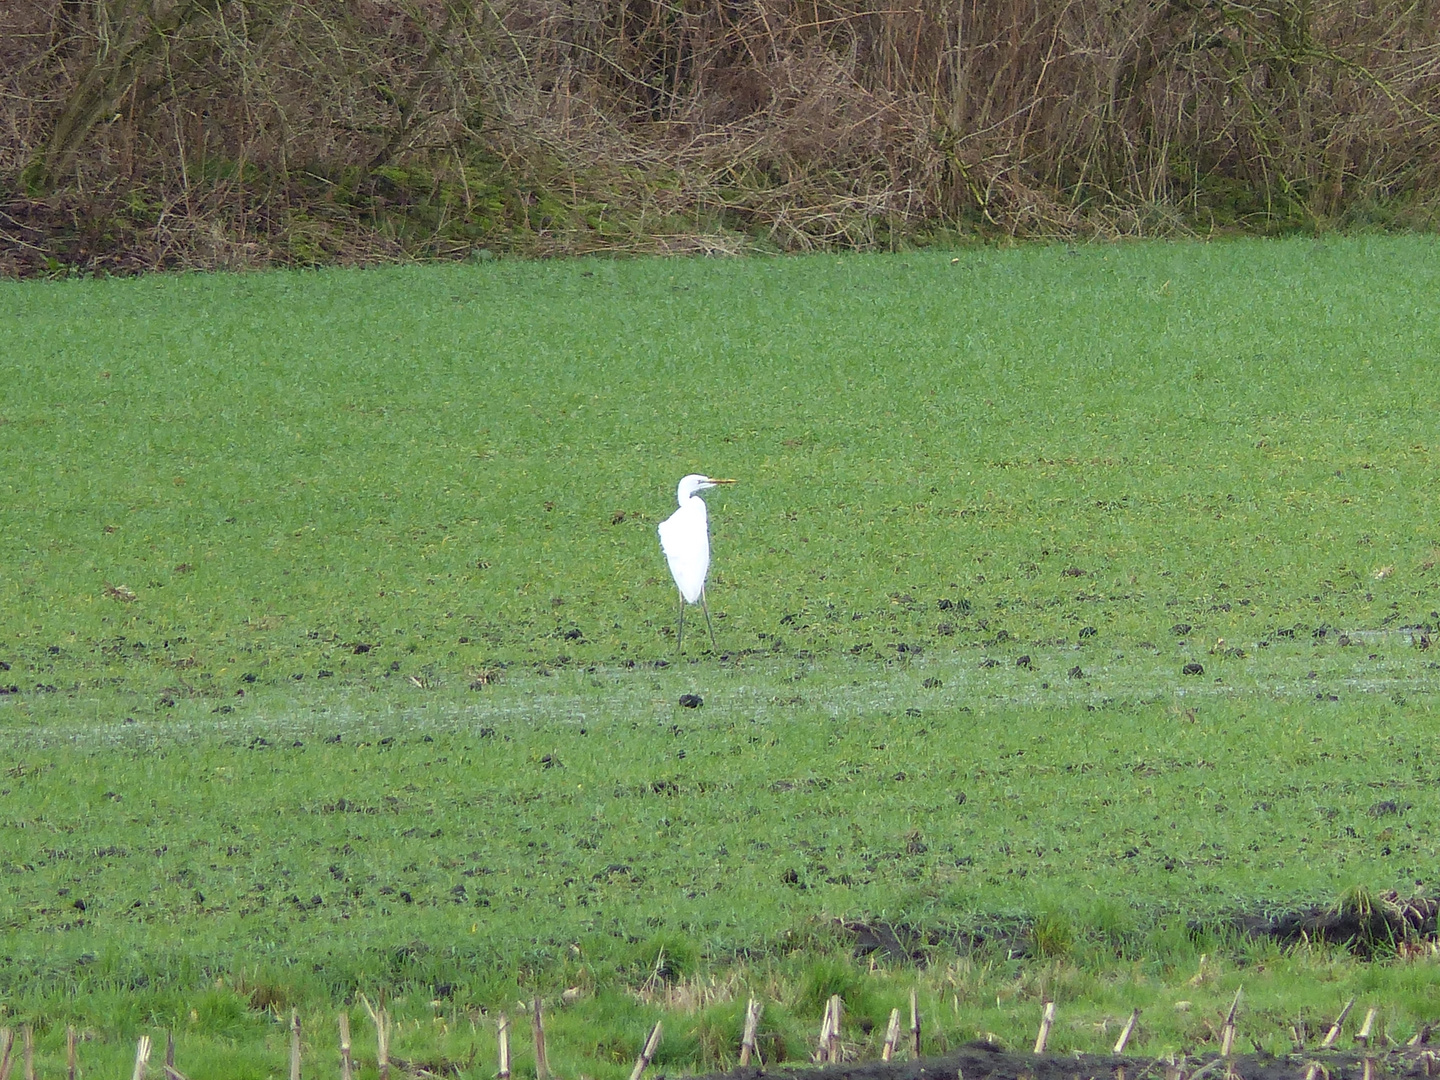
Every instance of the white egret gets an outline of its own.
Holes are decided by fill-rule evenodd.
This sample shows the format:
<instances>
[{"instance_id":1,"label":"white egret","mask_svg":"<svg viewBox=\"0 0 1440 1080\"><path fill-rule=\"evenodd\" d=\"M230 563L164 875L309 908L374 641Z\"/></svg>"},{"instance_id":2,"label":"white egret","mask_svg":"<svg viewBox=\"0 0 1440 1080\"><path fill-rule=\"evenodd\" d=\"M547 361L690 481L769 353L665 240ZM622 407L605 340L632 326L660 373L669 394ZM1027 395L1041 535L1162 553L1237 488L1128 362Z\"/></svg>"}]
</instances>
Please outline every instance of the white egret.
<instances>
[{"instance_id":1,"label":"white egret","mask_svg":"<svg viewBox=\"0 0 1440 1080\"><path fill-rule=\"evenodd\" d=\"M680 594L679 619L677 630L677 654L683 645L683 619L686 604L700 603L704 612L714 648L715 638L705 598L705 583L710 559L707 507L697 493L717 485L735 483L733 479L714 479L698 474L690 474L680 480L677 491L678 510L658 526L661 546Z\"/></svg>"}]
</instances>

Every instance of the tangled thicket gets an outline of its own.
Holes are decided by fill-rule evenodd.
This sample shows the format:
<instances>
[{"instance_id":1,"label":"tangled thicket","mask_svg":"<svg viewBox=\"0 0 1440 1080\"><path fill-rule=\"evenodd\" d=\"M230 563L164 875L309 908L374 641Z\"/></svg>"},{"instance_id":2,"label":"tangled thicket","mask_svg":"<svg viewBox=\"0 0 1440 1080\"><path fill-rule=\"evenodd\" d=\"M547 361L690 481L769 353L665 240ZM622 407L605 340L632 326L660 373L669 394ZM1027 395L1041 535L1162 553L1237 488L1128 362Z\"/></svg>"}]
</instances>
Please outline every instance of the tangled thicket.
<instances>
[{"instance_id":1,"label":"tangled thicket","mask_svg":"<svg viewBox=\"0 0 1440 1080\"><path fill-rule=\"evenodd\" d=\"M488 247L533 251L798 249L892 244L948 234L1115 235L1400 217L1424 223L1440 198L1440 0L85 0L13 0L0 7L0 272L360 261L409 255L453 256Z\"/></svg>"}]
</instances>

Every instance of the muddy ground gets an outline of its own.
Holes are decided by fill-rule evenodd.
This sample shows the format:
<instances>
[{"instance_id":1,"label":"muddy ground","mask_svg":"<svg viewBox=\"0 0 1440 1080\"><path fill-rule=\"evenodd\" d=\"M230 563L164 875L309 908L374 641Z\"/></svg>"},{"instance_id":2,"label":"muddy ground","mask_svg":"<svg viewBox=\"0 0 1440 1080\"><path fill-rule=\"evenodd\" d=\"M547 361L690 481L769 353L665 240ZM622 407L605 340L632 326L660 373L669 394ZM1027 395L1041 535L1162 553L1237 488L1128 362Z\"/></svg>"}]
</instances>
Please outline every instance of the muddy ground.
<instances>
[{"instance_id":1,"label":"muddy ground","mask_svg":"<svg viewBox=\"0 0 1440 1080\"><path fill-rule=\"evenodd\" d=\"M1194 932L1210 931L1255 939L1268 938L1285 947L1307 940L1345 946L1361 957L1400 952L1440 940L1440 897L1403 898L1393 890L1373 897L1353 899L1333 906L1318 905L1279 914L1242 913L1210 920L1194 920L1189 924ZM999 921L967 929L915 926L899 923L838 920L838 925L854 938L853 952L860 959L877 953L892 959L924 964L932 948L943 945L963 951L987 946L998 947L1015 956L1029 955L1031 926L1027 920Z\"/></svg>"},{"instance_id":2,"label":"muddy ground","mask_svg":"<svg viewBox=\"0 0 1440 1080\"><path fill-rule=\"evenodd\" d=\"M1035 1054L1002 1050L977 1042L945 1056L885 1063L874 1061L815 1068L739 1069L704 1080L900 1080L1226 1080L1226 1061L1217 1055L1163 1059L1094 1055ZM1367 1055L1362 1050L1302 1052L1280 1057L1262 1054L1235 1055L1229 1059L1229 1077L1243 1080L1322 1080L1364 1080ZM1440 1074L1435 1053L1423 1048L1401 1048L1369 1054L1372 1077L1427 1077ZM1316 1062L1321 1068L1309 1072Z\"/></svg>"}]
</instances>

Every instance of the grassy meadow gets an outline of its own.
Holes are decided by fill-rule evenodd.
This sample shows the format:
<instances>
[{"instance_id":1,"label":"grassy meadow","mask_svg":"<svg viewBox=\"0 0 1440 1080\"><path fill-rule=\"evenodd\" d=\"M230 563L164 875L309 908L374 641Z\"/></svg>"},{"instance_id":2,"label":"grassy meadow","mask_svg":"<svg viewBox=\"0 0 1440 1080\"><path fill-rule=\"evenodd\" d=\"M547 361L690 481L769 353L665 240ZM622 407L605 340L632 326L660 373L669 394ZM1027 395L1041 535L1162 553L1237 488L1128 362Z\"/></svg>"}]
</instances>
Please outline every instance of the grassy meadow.
<instances>
[{"instance_id":1,"label":"grassy meadow","mask_svg":"<svg viewBox=\"0 0 1440 1080\"><path fill-rule=\"evenodd\" d=\"M1101 1050L1134 1005L1146 1007L1137 1052L1206 1046L1242 983L1254 1037L1275 1049L1361 995L1398 1035L1440 1015L1436 962L1235 941L1222 918L1384 891L1434 894L1440 845L1437 474L1440 367L1440 245L1415 236L977 250L801 259L518 262L382 269L0 285L0 1009L37 1025L41 1065L58 1069L67 1022L82 1028L88 1069L120 1069L139 1031L176 1030L187 1076L280 1076L290 1007L302 1010L312 1068L331 1069L333 1010L364 992L397 1015L396 1055L415 1065L490 1075L494 1013L538 993L552 1003L552 1060L561 1076L626 1076L650 1022L667 1018L658 1066L675 1073L729 1065L747 993L766 999L766 1059L801 1059L828 994L845 993L852 1042L876 1052L887 1012L920 986L934 1050L991 1032L1013 1047L1032 1039L1042 997L1061 1002L1054 1048ZM675 594L654 534L691 470L739 478L710 494L716 654L695 622L674 654ZM926 944L926 965L853 954L842 920L911 926Z\"/></svg>"}]
</instances>

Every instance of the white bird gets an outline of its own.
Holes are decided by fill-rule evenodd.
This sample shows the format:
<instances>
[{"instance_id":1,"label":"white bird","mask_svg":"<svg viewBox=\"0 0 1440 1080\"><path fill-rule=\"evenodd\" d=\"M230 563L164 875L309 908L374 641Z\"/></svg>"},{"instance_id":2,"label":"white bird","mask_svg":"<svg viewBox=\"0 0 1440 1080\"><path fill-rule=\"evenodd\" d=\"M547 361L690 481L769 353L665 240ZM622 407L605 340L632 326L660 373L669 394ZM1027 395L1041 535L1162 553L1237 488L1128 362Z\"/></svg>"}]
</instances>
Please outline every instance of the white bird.
<instances>
[{"instance_id":1,"label":"white bird","mask_svg":"<svg viewBox=\"0 0 1440 1080\"><path fill-rule=\"evenodd\" d=\"M703 475L693 474L681 478L677 490L678 510L658 526L661 546L680 594L679 619L677 631L677 653L683 644L683 618L686 604L699 603L704 611L714 649L715 638L705 599L705 583L710 559L707 507L697 493L717 485L734 483L734 479L713 479Z\"/></svg>"}]
</instances>

